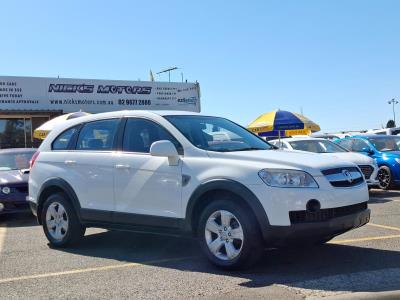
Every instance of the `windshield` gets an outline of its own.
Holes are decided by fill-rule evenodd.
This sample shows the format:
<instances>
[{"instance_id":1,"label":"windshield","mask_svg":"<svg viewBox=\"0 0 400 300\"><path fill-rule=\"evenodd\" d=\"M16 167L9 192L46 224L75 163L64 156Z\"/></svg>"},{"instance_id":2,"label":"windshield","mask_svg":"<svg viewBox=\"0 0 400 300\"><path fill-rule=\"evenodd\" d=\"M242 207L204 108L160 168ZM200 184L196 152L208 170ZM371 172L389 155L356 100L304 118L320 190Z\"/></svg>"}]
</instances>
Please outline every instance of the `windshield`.
<instances>
[{"instance_id":1,"label":"windshield","mask_svg":"<svg viewBox=\"0 0 400 300\"><path fill-rule=\"evenodd\" d=\"M34 153L34 151L30 152L22 152L4 153L0 154L0 171L6 171L15 170L28 169L29 167L29 162L32 157Z\"/></svg>"},{"instance_id":2,"label":"windshield","mask_svg":"<svg viewBox=\"0 0 400 300\"><path fill-rule=\"evenodd\" d=\"M166 116L165 118L170 122L195 146L205 150L223 152L239 151L254 150L262 150L275 149L275 147L254 135L242 127L224 118L186 115L184 116Z\"/></svg>"},{"instance_id":3,"label":"windshield","mask_svg":"<svg viewBox=\"0 0 400 300\"><path fill-rule=\"evenodd\" d=\"M317 153L327 153L348 152L345 149L330 141L326 140L302 140L300 141L293 141L289 142L293 149L298 150Z\"/></svg>"},{"instance_id":4,"label":"windshield","mask_svg":"<svg viewBox=\"0 0 400 300\"><path fill-rule=\"evenodd\" d=\"M385 136L387 137L373 138L369 138L369 140L378 151L384 151L382 152L391 151L400 151L400 137L394 136Z\"/></svg>"}]
</instances>

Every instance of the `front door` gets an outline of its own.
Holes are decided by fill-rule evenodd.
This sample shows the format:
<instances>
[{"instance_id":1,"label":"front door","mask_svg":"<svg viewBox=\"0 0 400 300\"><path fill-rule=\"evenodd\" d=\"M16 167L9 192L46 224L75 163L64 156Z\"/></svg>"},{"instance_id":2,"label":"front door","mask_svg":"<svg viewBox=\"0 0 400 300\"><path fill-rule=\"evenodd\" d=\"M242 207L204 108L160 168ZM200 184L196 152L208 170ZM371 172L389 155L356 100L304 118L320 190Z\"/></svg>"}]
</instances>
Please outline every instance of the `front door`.
<instances>
[{"instance_id":1,"label":"front door","mask_svg":"<svg viewBox=\"0 0 400 300\"><path fill-rule=\"evenodd\" d=\"M181 161L177 166L170 166L167 158L161 157L155 157L150 155L150 147L153 142L161 140L169 140L175 144L178 150L180 146L176 139L165 129L157 123L146 119L136 118L128 118L126 122L123 140L123 151L116 155L115 160L115 188L116 212L129 213L139 215L150 215L160 217L180 218L181 208L181 188L182 176L181 171L182 165ZM118 218L121 214L116 213L114 221L118 223L128 221L128 219L123 220ZM147 218L140 218L132 219L132 223L139 223Z\"/></svg>"}]
</instances>

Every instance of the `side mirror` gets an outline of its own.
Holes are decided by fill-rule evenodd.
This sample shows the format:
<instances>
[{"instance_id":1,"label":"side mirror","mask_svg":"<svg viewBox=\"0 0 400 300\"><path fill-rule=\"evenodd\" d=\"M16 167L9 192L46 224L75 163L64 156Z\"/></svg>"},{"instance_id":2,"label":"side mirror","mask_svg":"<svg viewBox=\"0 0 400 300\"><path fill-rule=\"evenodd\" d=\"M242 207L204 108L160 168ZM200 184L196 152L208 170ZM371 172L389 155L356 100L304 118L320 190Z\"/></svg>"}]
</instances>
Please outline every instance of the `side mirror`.
<instances>
[{"instance_id":1,"label":"side mirror","mask_svg":"<svg viewBox=\"0 0 400 300\"><path fill-rule=\"evenodd\" d=\"M178 165L179 161L179 155L176 148L173 143L167 140L163 140L159 141L153 142L150 148L150 153L152 156L163 157L167 157L169 162L169 165L174 165L174 166Z\"/></svg>"}]
</instances>

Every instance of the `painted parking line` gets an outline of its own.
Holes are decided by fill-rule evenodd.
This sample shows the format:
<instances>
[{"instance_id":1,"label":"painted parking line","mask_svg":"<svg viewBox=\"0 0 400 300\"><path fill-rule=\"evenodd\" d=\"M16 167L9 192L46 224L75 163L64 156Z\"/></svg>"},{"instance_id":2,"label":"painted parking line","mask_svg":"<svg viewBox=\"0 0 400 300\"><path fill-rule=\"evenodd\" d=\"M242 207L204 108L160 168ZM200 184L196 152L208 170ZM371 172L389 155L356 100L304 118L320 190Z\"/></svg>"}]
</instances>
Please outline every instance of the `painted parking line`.
<instances>
[{"instance_id":1,"label":"painted parking line","mask_svg":"<svg viewBox=\"0 0 400 300\"><path fill-rule=\"evenodd\" d=\"M390 226L382 225L373 223L369 223L366 225L370 226L386 229L398 231L400 231L400 228L398 227Z\"/></svg>"},{"instance_id":2,"label":"painted parking line","mask_svg":"<svg viewBox=\"0 0 400 300\"><path fill-rule=\"evenodd\" d=\"M5 283L15 282L36 279L40 279L44 278L64 276L69 275L86 273L100 271L113 270L115 269L130 268L148 265L156 265L154 264L173 262L190 259L197 258L195 257L184 257L182 258L177 258L157 260L140 263L129 263L103 266L88 268L77 269L73 270L56 272L30 275L15 277L0 279L0 284Z\"/></svg>"},{"instance_id":3,"label":"painted parking line","mask_svg":"<svg viewBox=\"0 0 400 300\"><path fill-rule=\"evenodd\" d=\"M379 236L360 238L350 239L338 240L334 240L327 243L331 244L347 244L361 242L377 240L381 240L390 239L400 238L400 234L396 235L393 235Z\"/></svg>"},{"instance_id":4,"label":"painted parking line","mask_svg":"<svg viewBox=\"0 0 400 300\"><path fill-rule=\"evenodd\" d=\"M6 227L0 227L0 256L4 247L4 243L6 234Z\"/></svg>"}]
</instances>

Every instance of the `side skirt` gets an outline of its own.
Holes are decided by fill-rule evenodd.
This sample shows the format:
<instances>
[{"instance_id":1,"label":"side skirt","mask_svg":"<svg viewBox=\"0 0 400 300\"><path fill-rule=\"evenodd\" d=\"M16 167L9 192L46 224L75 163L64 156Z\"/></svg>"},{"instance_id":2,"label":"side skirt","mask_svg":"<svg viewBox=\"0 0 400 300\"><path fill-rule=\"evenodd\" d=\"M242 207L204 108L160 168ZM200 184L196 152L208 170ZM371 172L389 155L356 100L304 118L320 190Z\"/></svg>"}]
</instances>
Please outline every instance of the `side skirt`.
<instances>
[{"instance_id":1,"label":"side skirt","mask_svg":"<svg viewBox=\"0 0 400 300\"><path fill-rule=\"evenodd\" d=\"M129 231L141 233L146 233L166 235L177 236L191 236L192 233L184 230L185 219L149 215L135 214L98 210L88 209L81 209L80 213L81 217L81 222L87 227L96 227L115 230Z\"/></svg>"}]
</instances>

